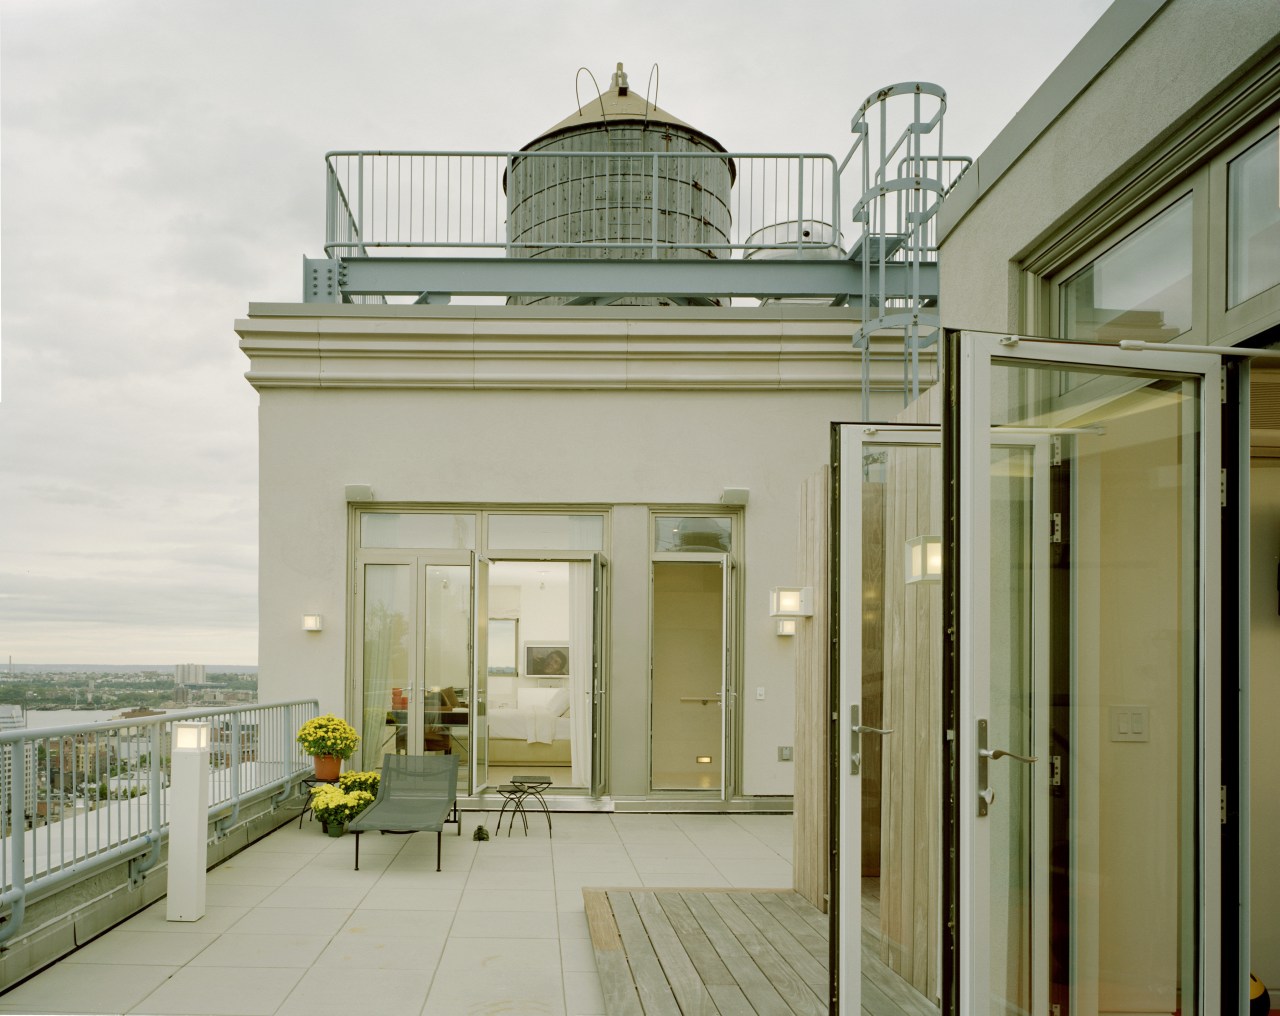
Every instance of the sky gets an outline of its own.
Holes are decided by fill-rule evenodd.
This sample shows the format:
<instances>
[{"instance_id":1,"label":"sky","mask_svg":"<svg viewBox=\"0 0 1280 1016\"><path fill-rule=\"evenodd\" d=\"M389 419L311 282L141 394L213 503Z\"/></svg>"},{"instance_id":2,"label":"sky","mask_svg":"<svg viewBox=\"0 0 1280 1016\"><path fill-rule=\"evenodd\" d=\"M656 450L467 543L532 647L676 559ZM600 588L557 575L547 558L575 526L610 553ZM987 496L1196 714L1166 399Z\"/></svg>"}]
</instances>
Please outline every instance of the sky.
<instances>
[{"instance_id":1,"label":"sky","mask_svg":"<svg viewBox=\"0 0 1280 1016\"><path fill-rule=\"evenodd\" d=\"M325 151L337 149L516 150L575 109L574 73L586 65L604 89L618 60L638 91L658 64L658 105L737 151L847 152L851 116L884 84L925 79L947 89L947 152L977 157L1105 10L1106 0L651 0L644 4L611 0L360 0L4 0L0 5L0 668L23 663L254 664L257 658L257 404L233 327L252 301L300 301L303 256L323 257Z\"/></svg>"}]
</instances>

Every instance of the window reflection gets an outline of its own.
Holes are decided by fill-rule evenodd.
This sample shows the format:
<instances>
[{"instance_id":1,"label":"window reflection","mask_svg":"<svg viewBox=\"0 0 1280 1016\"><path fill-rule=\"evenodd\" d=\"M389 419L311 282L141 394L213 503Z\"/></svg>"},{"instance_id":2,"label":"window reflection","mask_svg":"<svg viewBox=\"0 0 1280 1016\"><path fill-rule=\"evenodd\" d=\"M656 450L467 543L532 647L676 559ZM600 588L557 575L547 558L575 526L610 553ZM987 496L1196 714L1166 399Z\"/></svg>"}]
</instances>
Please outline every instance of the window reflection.
<instances>
[{"instance_id":1,"label":"window reflection","mask_svg":"<svg viewBox=\"0 0 1280 1016\"><path fill-rule=\"evenodd\" d=\"M1189 194L1126 237L1062 285L1063 337L1085 341L1131 339L1164 342L1192 328L1192 198Z\"/></svg>"},{"instance_id":2,"label":"window reflection","mask_svg":"<svg viewBox=\"0 0 1280 1016\"><path fill-rule=\"evenodd\" d=\"M1229 305L1234 306L1280 283L1280 152L1278 148L1280 133L1272 132L1229 164L1228 275Z\"/></svg>"}]
</instances>

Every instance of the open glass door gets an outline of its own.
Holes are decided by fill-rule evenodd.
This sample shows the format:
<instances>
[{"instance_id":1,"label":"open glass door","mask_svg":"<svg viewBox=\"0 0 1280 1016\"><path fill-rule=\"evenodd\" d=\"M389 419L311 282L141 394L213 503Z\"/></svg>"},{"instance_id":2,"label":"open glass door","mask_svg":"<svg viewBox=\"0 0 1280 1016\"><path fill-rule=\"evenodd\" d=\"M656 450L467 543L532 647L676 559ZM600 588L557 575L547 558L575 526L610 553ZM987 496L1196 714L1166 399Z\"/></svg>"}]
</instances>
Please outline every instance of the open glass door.
<instances>
[{"instance_id":1,"label":"open glass door","mask_svg":"<svg viewBox=\"0 0 1280 1016\"><path fill-rule=\"evenodd\" d=\"M839 427L839 702L838 892L834 894L833 935L836 944L832 991L842 1016L884 1012L937 1013L940 994L942 737L941 616L942 451L940 427L850 424Z\"/></svg>"},{"instance_id":2,"label":"open glass door","mask_svg":"<svg viewBox=\"0 0 1280 1016\"><path fill-rule=\"evenodd\" d=\"M607 785L605 769L606 751L605 729L606 703L605 665L606 655L605 646L607 607L605 600L606 592L606 563L602 555L597 553L592 556L592 586L593 592L592 613L591 672L590 699L591 719L590 782L591 792L594 797L603 797Z\"/></svg>"},{"instance_id":3,"label":"open glass door","mask_svg":"<svg viewBox=\"0 0 1280 1016\"><path fill-rule=\"evenodd\" d=\"M1199 1014L1218 996L1216 965L1205 961L1221 927L1214 888L1219 884L1218 622L1216 604L1218 573L1218 363L1215 357L965 332L950 337L951 531L954 605L958 607L958 691L953 730L958 756L958 922L952 948L959 1012L983 1014L1153 1012Z\"/></svg>"},{"instance_id":4,"label":"open glass door","mask_svg":"<svg viewBox=\"0 0 1280 1016\"><path fill-rule=\"evenodd\" d=\"M468 732L470 753L470 793L477 794L489 784L488 706L488 689L489 611L488 602L489 582L488 577L489 561L480 558L474 565L472 616L473 621L471 678L473 685L470 701Z\"/></svg>"}]
</instances>

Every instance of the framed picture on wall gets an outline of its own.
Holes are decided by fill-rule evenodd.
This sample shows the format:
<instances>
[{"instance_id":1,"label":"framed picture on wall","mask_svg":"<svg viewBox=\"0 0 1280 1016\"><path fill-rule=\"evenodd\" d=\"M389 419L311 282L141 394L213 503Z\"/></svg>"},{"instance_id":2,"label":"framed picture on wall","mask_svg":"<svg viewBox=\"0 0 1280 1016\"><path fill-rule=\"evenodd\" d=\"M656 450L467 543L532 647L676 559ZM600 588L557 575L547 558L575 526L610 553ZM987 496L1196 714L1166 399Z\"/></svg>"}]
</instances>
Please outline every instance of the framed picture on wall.
<instances>
[{"instance_id":1,"label":"framed picture on wall","mask_svg":"<svg viewBox=\"0 0 1280 1016\"><path fill-rule=\"evenodd\" d=\"M525 642L525 676L531 677L546 676L566 676L570 673L569 669L570 661L568 644L561 642Z\"/></svg>"}]
</instances>

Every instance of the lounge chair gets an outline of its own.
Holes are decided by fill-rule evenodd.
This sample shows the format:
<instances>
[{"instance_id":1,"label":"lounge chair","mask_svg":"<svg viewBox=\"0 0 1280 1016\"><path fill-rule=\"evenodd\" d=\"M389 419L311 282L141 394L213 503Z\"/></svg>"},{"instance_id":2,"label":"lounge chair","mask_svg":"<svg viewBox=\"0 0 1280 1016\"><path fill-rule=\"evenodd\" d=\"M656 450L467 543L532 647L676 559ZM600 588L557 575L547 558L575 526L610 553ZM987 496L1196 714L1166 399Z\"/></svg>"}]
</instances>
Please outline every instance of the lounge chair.
<instances>
[{"instance_id":1,"label":"lounge chair","mask_svg":"<svg viewBox=\"0 0 1280 1016\"><path fill-rule=\"evenodd\" d=\"M458 756L408 756L387 754L384 758L378 792L373 803L348 823L348 831L355 833L355 870L359 870L359 839L361 832L376 830L382 833L409 833L419 831L437 831L437 871L441 870L440 861L443 825L450 822L458 825L458 835L461 831L456 799Z\"/></svg>"}]
</instances>

